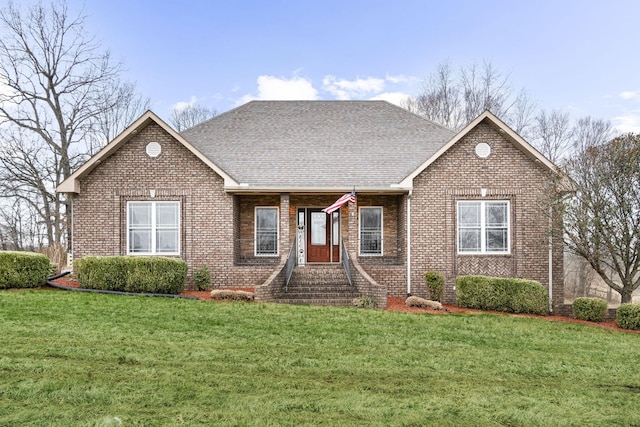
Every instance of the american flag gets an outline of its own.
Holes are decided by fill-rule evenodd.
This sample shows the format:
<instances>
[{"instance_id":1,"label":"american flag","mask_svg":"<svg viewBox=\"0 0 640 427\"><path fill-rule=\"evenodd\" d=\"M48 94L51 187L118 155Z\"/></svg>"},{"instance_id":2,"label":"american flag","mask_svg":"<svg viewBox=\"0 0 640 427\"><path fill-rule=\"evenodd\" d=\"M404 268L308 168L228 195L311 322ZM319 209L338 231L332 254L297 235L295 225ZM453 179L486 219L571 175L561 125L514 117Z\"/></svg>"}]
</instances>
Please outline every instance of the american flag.
<instances>
[{"instance_id":1,"label":"american flag","mask_svg":"<svg viewBox=\"0 0 640 427\"><path fill-rule=\"evenodd\" d=\"M328 214L330 214L350 202L355 204L356 200L356 195L354 190L353 192L345 194L328 207L323 209L322 211Z\"/></svg>"}]
</instances>

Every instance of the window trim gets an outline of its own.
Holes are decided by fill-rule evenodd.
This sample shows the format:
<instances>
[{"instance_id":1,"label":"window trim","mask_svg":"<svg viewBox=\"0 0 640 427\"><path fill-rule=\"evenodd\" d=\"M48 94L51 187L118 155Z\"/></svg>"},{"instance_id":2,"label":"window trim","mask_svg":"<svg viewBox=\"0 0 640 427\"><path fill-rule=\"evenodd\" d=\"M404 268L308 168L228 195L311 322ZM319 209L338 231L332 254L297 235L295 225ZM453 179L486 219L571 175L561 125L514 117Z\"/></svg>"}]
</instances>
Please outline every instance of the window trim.
<instances>
[{"instance_id":1,"label":"window trim","mask_svg":"<svg viewBox=\"0 0 640 427\"><path fill-rule=\"evenodd\" d=\"M279 240L280 236L280 211L279 206L254 206L254 257L275 257L279 256L280 244ZM276 249L275 253L258 253L258 237L257 239L258 228L257 213L259 209L276 209Z\"/></svg>"},{"instance_id":2,"label":"window trim","mask_svg":"<svg viewBox=\"0 0 640 427\"><path fill-rule=\"evenodd\" d=\"M511 205L510 200L495 200L458 200L456 204L456 251L457 255L497 255L502 256L511 254L511 234L512 230L511 221ZM480 203L480 251L460 251L460 207L462 203ZM487 251L486 244L486 233L487 229L486 220L486 205L493 203L502 203L506 204L506 250L502 251Z\"/></svg>"},{"instance_id":3,"label":"window trim","mask_svg":"<svg viewBox=\"0 0 640 427\"><path fill-rule=\"evenodd\" d=\"M181 203L177 200L162 200L158 201L144 200L132 200L126 202L126 251L127 255L136 256L180 256L181 252ZM130 206L137 204L151 204L151 252L135 252L131 250L131 234L130 211ZM156 246L157 243L156 234L158 230L157 219L157 213L156 206L159 204L172 204L177 206L177 247L175 252L158 252Z\"/></svg>"},{"instance_id":4,"label":"window trim","mask_svg":"<svg viewBox=\"0 0 640 427\"><path fill-rule=\"evenodd\" d=\"M384 211L383 206L360 206L358 214L358 252L359 256L366 257L380 257L384 256ZM380 212L380 253L362 253L362 211L368 209L378 209Z\"/></svg>"}]
</instances>

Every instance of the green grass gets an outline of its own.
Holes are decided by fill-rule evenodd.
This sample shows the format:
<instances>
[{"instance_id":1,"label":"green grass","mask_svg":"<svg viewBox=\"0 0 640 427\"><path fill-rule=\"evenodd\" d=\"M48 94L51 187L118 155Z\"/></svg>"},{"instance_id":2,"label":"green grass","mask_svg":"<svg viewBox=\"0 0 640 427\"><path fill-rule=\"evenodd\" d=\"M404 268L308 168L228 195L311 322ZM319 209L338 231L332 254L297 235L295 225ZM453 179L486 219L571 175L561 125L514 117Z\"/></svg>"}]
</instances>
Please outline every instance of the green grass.
<instances>
[{"instance_id":1,"label":"green grass","mask_svg":"<svg viewBox=\"0 0 640 427\"><path fill-rule=\"evenodd\" d=\"M613 331L587 326L500 315L426 315L355 309L200 301L100 295L55 291L0 291L0 426L48 425L69 426L138 425L450 425L525 426L640 425L640 335Z\"/></svg>"}]
</instances>

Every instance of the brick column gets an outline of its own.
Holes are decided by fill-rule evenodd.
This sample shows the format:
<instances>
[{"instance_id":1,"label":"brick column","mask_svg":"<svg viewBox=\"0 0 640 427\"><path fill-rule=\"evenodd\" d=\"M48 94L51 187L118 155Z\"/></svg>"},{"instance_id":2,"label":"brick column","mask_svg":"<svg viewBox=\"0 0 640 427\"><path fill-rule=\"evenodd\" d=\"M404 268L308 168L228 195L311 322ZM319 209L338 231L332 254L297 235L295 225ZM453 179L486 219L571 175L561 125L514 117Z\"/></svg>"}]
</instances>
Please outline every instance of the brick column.
<instances>
[{"instance_id":1,"label":"brick column","mask_svg":"<svg viewBox=\"0 0 640 427\"><path fill-rule=\"evenodd\" d=\"M358 242L359 238L358 221L358 210L357 199L355 203L348 203L348 233L347 247L352 253L357 254L358 252Z\"/></svg>"},{"instance_id":2,"label":"brick column","mask_svg":"<svg viewBox=\"0 0 640 427\"><path fill-rule=\"evenodd\" d=\"M290 224L290 193L284 193L280 195L280 228L279 232L280 236L280 255L282 259L286 259L290 250L291 246L290 228L289 224Z\"/></svg>"}]
</instances>

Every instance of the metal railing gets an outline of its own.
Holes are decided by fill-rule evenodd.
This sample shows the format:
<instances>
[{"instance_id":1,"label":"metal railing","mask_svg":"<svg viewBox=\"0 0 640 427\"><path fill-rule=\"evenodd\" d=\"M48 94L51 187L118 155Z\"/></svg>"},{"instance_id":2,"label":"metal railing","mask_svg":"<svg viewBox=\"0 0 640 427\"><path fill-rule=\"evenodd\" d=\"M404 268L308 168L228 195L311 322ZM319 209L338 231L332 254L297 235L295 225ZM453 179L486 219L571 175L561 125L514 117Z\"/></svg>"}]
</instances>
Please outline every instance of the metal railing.
<instances>
[{"instance_id":1,"label":"metal railing","mask_svg":"<svg viewBox=\"0 0 640 427\"><path fill-rule=\"evenodd\" d=\"M353 287L353 281L350 269L350 260L348 252L345 244L344 239L341 240L342 252L342 264L344 269L350 286Z\"/></svg>"},{"instance_id":2,"label":"metal railing","mask_svg":"<svg viewBox=\"0 0 640 427\"><path fill-rule=\"evenodd\" d=\"M289 252L287 260L285 266L285 292L288 292L288 286L294 269L297 264L297 240L293 238L293 243Z\"/></svg>"}]
</instances>

